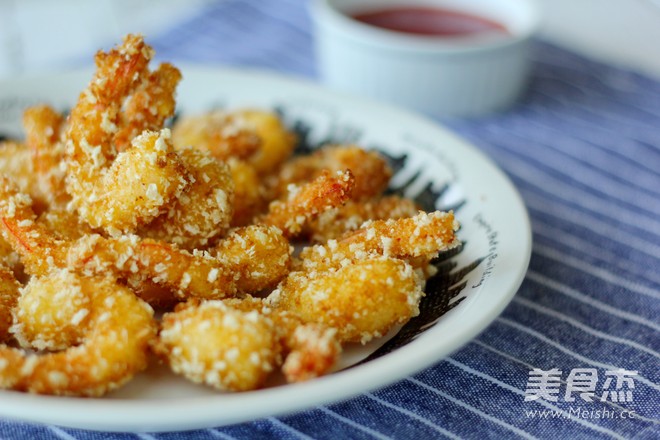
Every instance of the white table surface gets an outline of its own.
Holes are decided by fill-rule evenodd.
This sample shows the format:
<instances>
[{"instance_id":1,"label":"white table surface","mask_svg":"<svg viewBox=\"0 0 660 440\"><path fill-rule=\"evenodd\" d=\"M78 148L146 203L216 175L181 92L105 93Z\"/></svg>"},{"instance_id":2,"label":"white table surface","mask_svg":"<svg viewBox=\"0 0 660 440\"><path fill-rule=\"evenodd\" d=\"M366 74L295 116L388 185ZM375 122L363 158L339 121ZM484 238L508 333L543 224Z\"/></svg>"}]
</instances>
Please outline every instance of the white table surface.
<instances>
[{"instance_id":1,"label":"white table surface","mask_svg":"<svg viewBox=\"0 0 660 440\"><path fill-rule=\"evenodd\" d=\"M78 65L97 49L115 43L124 33L138 31L147 35L155 34L188 15L193 15L207 0L94 0L62 0L55 2L44 0L0 0L0 77L63 69L72 65ZM543 21L539 34L543 38L592 57L614 64L631 67L645 73L660 77L660 0L537 0L543 11Z\"/></svg>"}]
</instances>

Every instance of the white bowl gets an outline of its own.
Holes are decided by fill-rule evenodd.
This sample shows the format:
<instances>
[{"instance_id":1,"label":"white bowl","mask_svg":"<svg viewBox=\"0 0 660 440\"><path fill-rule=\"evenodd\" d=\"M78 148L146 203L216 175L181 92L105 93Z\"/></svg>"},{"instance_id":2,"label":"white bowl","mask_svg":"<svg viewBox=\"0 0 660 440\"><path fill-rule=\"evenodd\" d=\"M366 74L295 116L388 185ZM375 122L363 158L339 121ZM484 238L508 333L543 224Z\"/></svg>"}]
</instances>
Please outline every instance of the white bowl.
<instances>
[{"instance_id":1,"label":"white bowl","mask_svg":"<svg viewBox=\"0 0 660 440\"><path fill-rule=\"evenodd\" d=\"M411 4L410 0L313 0L311 13L315 24L316 51L322 80L331 87L387 101L426 113L431 116L472 116L504 109L514 103L524 89L530 66L528 55L529 43L539 24L539 13L535 0L416 0ZM387 30L362 23L350 16L365 10L383 9L397 6L427 6L459 11L495 21L505 26L510 34L501 36L439 37L420 36Z\"/></svg>"}]
</instances>

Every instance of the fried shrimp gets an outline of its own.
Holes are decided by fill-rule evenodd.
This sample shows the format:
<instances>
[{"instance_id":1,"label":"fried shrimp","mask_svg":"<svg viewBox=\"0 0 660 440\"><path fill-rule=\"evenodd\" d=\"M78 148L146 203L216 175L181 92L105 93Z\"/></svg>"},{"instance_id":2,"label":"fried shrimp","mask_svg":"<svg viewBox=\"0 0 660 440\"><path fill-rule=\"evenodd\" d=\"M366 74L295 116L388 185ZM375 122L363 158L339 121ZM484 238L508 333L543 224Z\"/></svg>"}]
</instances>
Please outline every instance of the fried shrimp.
<instances>
[{"instance_id":1,"label":"fried shrimp","mask_svg":"<svg viewBox=\"0 0 660 440\"><path fill-rule=\"evenodd\" d=\"M430 259L434 257L441 251L459 245L455 235L458 225L452 212L444 212L436 211L431 213L420 212L416 216L402 219L369 221L363 224L361 228L339 240L330 240L326 244L307 247L301 252L297 267L307 271L321 271L338 268L357 261L376 255L381 255L404 259Z\"/></svg>"},{"instance_id":2,"label":"fried shrimp","mask_svg":"<svg viewBox=\"0 0 660 440\"><path fill-rule=\"evenodd\" d=\"M355 179L355 184L352 195L352 200L363 201L379 195L385 190L392 175L392 171L383 157L374 151L366 151L356 146L350 146L326 146L309 155L295 157L284 164L277 177L276 194L281 194L285 192L290 184L300 184L318 176L325 170L333 172L342 171L347 169L351 171Z\"/></svg>"},{"instance_id":3,"label":"fried shrimp","mask_svg":"<svg viewBox=\"0 0 660 440\"><path fill-rule=\"evenodd\" d=\"M288 382L300 382L328 373L335 364L342 349L335 336L336 330L319 324L307 323L291 312L271 308L260 299L247 297L242 299L233 299L201 302L193 300L178 306L175 311L164 316L155 351L166 359L174 371L195 382L202 383L224 390L238 391L260 388L275 369L281 368Z\"/></svg>"},{"instance_id":4,"label":"fried shrimp","mask_svg":"<svg viewBox=\"0 0 660 440\"><path fill-rule=\"evenodd\" d=\"M150 222L163 212L168 203L178 197L188 183L186 170L170 143L170 132L166 129L159 131L146 131L131 141L131 146L117 155L115 137L119 129L121 109L124 101L139 85L139 79L145 75L153 52L144 42L141 37L129 35L122 46L107 53L99 52L96 57L97 70L87 89L82 93L70 116L67 134L66 161L68 166L67 191L72 197L72 203L82 219L94 228L102 228L111 234L136 231L137 227Z\"/></svg>"},{"instance_id":5,"label":"fried shrimp","mask_svg":"<svg viewBox=\"0 0 660 440\"><path fill-rule=\"evenodd\" d=\"M158 340L154 350L165 358L174 372L183 376L194 382L209 385L221 390L241 391L260 388L275 367L279 353L273 321L256 311L244 312L227 306L221 301L207 301L198 305L181 304L173 313L164 314Z\"/></svg>"},{"instance_id":6,"label":"fried shrimp","mask_svg":"<svg viewBox=\"0 0 660 440\"><path fill-rule=\"evenodd\" d=\"M277 229L260 226L254 226L234 231L212 253L199 251L189 252L165 242L128 235L117 238L106 238L96 235L87 236L73 244L68 254L68 264L75 269L92 274L112 273L129 280L129 285L135 286L144 280L172 289L179 298L193 297L207 299L220 299L242 293L253 293L275 284L287 273L290 263L290 252L288 244Z\"/></svg>"},{"instance_id":7,"label":"fried shrimp","mask_svg":"<svg viewBox=\"0 0 660 440\"><path fill-rule=\"evenodd\" d=\"M47 277L33 277L23 293L23 306L28 310L32 307L38 308L45 313L45 330L40 331L40 320L28 319L16 328L25 342L40 345L49 340L52 346L65 347L59 352L32 354L0 345L0 387L43 394L91 396L100 396L121 386L147 366L148 348L156 333L153 311L128 289L105 277L82 277L65 270L54 272ZM85 308L71 307L71 303ZM59 329L63 335L55 335Z\"/></svg>"},{"instance_id":8,"label":"fried shrimp","mask_svg":"<svg viewBox=\"0 0 660 440\"><path fill-rule=\"evenodd\" d=\"M66 173L66 167L64 161L64 144L61 140L61 133L64 127L64 117L49 106L43 104L26 109L23 116L23 124L26 134L26 144L30 150L36 184L39 188L38 198L43 199L48 206L62 209L68 202L70 198L66 191L65 177Z\"/></svg>"},{"instance_id":9,"label":"fried shrimp","mask_svg":"<svg viewBox=\"0 0 660 440\"><path fill-rule=\"evenodd\" d=\"M232 158L244 160L254 155L262 147L262 140L252 124L248 123L239 113L222 111L213 111L202 115L186 116L179 119L173 128L173 143L177 149L186 148L192 146L203 151L208 151L212 156L221 161L225 161Z\"/></svg>"},{"instance_id":10,"label":"fried shrimp","mask_svg":"<svg viewBox=\"0 0 660 440\"><path fill-rule=\"evenodd\" d=\"M331 239L338 239L347 233L357 230L365 222L371 220L377 220L398 219L415 216L420 210L414 201L396 196L387 196L363 202L358 202L350 200L342 207L328 211L319 215L316 219L310 221L306 228L306 232L312 241L323 243Z\"/></svg>"},{"instance_id":11,"label":"fried shrimp","mask_svg":"<svg viewBox=\"0 0 660 440\"><path fill-rule=\"evenodd\" d=\"M16 184L20 191L31 196L37 202L39 211L45 209L47 204L38 182L34 178L35 173L32 160L32 154L29 148L25 144L12 141L0 141L0 173L7 177Z\"/></svg>"},{"instance_id":12,"label":"fried shrimp","mask_svg":"<svg viewBox=\"0 0 660 440\"><path fill-rule=\"evenodd\" d=\"M68 154L73 180L84 180L80 184L92 179L98 171L114 158L116 150L113 140L118 130L119 117L124 101L139 84L139 80L147 71L149 62L153 55L153 50L146 44L141 36L127 35L122 45L106 53L100 51L96 54L95 61L97 69L87 88L80 95L78 101L72 111L69 119L70 125L66 135L71 144Z\"/></svg>"},{"instance_id":13,"label":"fried shrimp","mask_svg":"<svg viewBox=\"0 0 660 440\"><path fill-rule=\"evenodd\" d=\"M198 115L176 115L176 90L183 75L168 62L150 70L154 52L140 35L127 35L119 46L95 56L96 70L67 117L45 104L28 108L22 116L26 142L0 141L0 389L59 395L100 396L123 385L147 366L148 358L156 353L177 374L221 390L244 391L272 385L275 381L300 382L331 373L338 363L344 343L364 343L391 332L418 314L427 278L441 267L433 257L458 244L454 213L419 211L414 200L383 194L393 173L385 156L350 145L328 145L310 154L291 157L295 147L306 148L276 111L251 109L213 111ZM423 191L419 199L431 205L433 191ZM393 159L397 169L404 160Z\"/></svg>"},{"instance_id":14,"label":"fried shrimp","mask_svg":"<svg viewBox=\"0 0 660 440\"><path fill-rule=\"evenodd\" d=\"M0 266L0 343L6 342L10 337L9 331L13 321L12 314L18 300L20 286L18 282L15 278L11 270Z\"/></svg>"},{"instance_id":15,"label":"fried shrimp","mask_svg":"<svg viewBox=\"0 0 660 440\"><path fill-rule=\"evenodd\" d=\"M190 250L207 248L210 243L223 236L229 227L233 213L234 191L234 182L227 166L216 160L207 153L191 148L186 148L178 152L185 167L189 170L191 177L191 183L186 191L180 195L167 211L138 233L143 236L155 238L177 244L183 248Z\"/></svg>"},{"instance_id":16,"label":"fried shrimp","mask_svg":"<svg viewBox=\"0 0 660 440\"><path fill-rule=\"evenodd\" d=\"M323 324L337 329L339 339L343 341L365 343L388 332L393 326L404 323L420 312L418 307L422 294L422 281L415 273L410 265L401 260L385 257L371 257L351 263L338 269L320 272L292 272L267 299L275 307L290 311L302 318L306 322Z\"/></svg>"},{"instance_id":17,"label":"fried shrimp","mask_svg":"<svg viewBox=\"0 0 660 440\"><path fill-rule=\"evenodd\" d=\"M228 163L234 184L234 203L233 207L234 213L231 222L231 226L245 226L251 223L257 214L263 211L267 207L266 190L255 168L251 165L243 161L235 159L229 159Z\"/></svg>"},{"instance_id":18,"label":"fried shrimp","mask_svg":"<svg viewBox=\"0 0 660 440\"><path fill-rule=\"evenodd\" d=\"M207 252L197 251L191 253L181 249L175 245L152 239L143 239L134 235L126 235L116 238L107 238L97 235L90 235L74 243L70 249L68 256L68 264L73 268L87 274L113 273L122 278L129 279L129 284L135 286L138 282L147 281L172 289L180 298L191 296L209 299L218 299L237 294L236 277L217 259Z\"/></svg>"},{"instance_id":19,"label":"fried shrimp","mask_svg":"<svg viewBox=\"0 0 660 440\"><path fill-rule=\"evenodd\" d=\"M294 313L280 308L273 308L262 299L248 296L240 299L228 299L223 301L226 305L244 312L258 311L259 313L272 319L282 357L281 369L288 382L300 382L327 374L337 362L342 350L341 345L336 336L338 330L316 323L310 323L306 322Z\"/></svg>"},{"instance_id":20,"label":"fried shrimp","mask_svg":"<svg viewBox=\"0 0 660 440\"><path fill-rule=\"evenodd\" d=\"M276 113L261 110L251 109L236 111L238 116L254 129L261 141L260 146L256 153L247 159L248 163L252 165L260 175L267 175L274 172L289 158L293 151L296 138L286 127Z\"/></svg>"},{"instance_id":21,"label":"fried shrimp","mask_svg":"<svg viewBox=\"0 0 660 440\"><path fill-rule=\"evenodd\" d=\"M0 234L19 256L27 273L35 275L44 275L56 266L62 267L66 261L66 255L68 247L66 241L59 239L42 223L38 222L32 207L32 200L29 196L18 191L18 189L8 178L0 176Z\"/></svg>"},{"instance_id":22,"label":"fried shrimp","mask_svg":"<svg viewBox=\"0 0 660 440\"><path fill-rule=\"evenodd\" d=\"M131 148L119 154L108 170L97 180L91 181L83 187L75 186L82 182L76 181L72 194L86 194L86 198L74 198L78 213L92 228L103 228L112 235L134 231L140 226L149 223L166 210L169 203L178 198L189 183L186 169L179 157L173 150L169 142L169 129L164 129L160 132L145 132L133 140Z\"/></svg>"},{"instance_id":23,"label":"fried shrimp","mask_svg":"<svg viewBox=\"0 0 660 440\"><path fill-rule=\"evenodd\" d=\"M290 271L292 247L279 229L271 226L257 225L252 225L246 227L234 229L212 250L212 254L221 259L230 272L234 274L238 291L244 293L255 293L276 285Z\"/></svg>"},{"instance_id":24,"label":"fried shrimp","mask_svg":"<svg viewBox=\"0 0 660 440\"><path fill-rule=\"evenodd\" d=\"M301 187L291 185L286 200L277 200L270 203L268 213L261 218L260 222L280 228L287 237L293 237L299 234L306 223L321 213L344 204L349 198L354 185L354 179L352 173L348 170L337 172L334 176L328 171L324 171L317 178Z\"/></svg>"},{"instance_id":25,"label":"fried shrimp","mask_svg":"<svg viewBox=\"0 0 660 440\"><path fill-rule=\"evenodd\" d=\"M148 74L128 99L123 113L120 113L120 128L114 137L115 146L120 151L124 150L130 146L131 140L147 129L153 131L161 129L166 119L174 115L175 108L175 94L176 88L182 77L180 71L170 63L163 63L155 71Z\"/></svg>"}]
</instances>

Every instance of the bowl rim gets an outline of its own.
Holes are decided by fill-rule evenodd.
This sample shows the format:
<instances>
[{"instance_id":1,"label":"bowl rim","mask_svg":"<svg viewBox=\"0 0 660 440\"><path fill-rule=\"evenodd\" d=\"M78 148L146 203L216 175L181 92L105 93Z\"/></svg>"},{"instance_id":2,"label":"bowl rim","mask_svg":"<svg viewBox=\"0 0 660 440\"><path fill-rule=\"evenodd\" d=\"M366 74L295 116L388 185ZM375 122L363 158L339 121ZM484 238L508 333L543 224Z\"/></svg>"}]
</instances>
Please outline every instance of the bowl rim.
<instances>
[{"instance_id":1,"label":"bowl rim","mask_svg":"<svg viewBox=\"0 0 660 440\"><path fill-rule=\"evenodd\" d=\"M408 53L452 55L472 54L506 48L524 43L534 35L540 27L541 17L540 8L537 0L519 0L520 5L525 8L530 20L522 30L500 38L481 38L477 37L457 38L434 37L414 35L385 29L362 23L341 12L332 4L334 0L312 0L309 7L313 22L319 27L327 27L338 33L343 37L378 49Z\"/></svg>"}]
</instances>

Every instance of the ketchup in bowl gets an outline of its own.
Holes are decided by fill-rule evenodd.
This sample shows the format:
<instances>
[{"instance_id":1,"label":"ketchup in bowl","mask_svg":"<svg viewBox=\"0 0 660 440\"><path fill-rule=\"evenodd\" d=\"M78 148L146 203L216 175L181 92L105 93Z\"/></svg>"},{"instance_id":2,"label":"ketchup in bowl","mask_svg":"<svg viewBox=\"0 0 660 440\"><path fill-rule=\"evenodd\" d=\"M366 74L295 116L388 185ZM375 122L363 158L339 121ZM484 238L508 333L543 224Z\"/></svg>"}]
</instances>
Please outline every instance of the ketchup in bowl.
<instances>
[{"instance_id":1,"label":"ketchup in bowl","mask_svg":"<svg viewBox=\"0 0 660 440\"><path fill-rule=\"evenodd\" d=\"M414 6L401 6L363 12L352 15L354 19L366 24L393 31L424 36L441 37L449 37L468 36L485 33L508 34L506 27L499 23L485 18L457 11L432 7Z\"/></svg>"}]
</instances>

